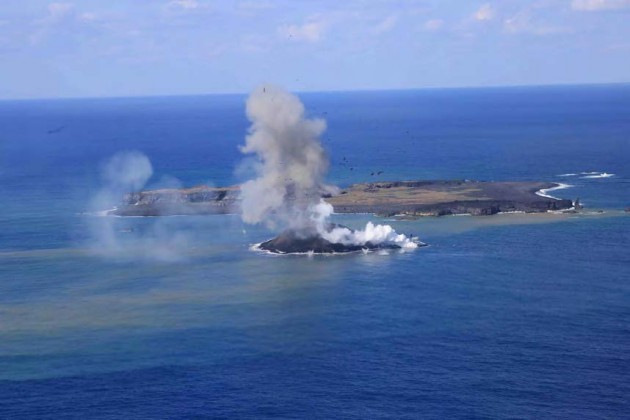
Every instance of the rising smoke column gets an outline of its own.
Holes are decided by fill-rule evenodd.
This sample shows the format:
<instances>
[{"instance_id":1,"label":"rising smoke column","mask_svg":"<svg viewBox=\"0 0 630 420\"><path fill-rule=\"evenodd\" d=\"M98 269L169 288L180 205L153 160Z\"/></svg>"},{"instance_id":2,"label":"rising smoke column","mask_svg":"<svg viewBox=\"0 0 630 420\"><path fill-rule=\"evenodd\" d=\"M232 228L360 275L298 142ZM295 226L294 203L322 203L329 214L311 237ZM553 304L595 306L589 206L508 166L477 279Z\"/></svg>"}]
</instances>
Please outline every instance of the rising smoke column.
<instances>
[{"instance_id":1,"label":"rising smoke column","mask_svg":"<svg viewBox=\"0 0 630 420\"><path fill-rule=\"evenodd\" d=\"M250 224L264 223L272 229L289 229L307 235L317 234L330 242L355 245L389 243L405 248L416 248L416 244L404 235L397 234L389 225L375 225L369 222L364 230L356 231L329 224L329 218L333 211L333 207L321 199L323 193L335 193L337 188L322 183L330 163L319 139L326 127L325 120L306 118L303 104L297 97L277 87L265 85L256 89L247 100L246 109L247 116L252 123L245 144L240 150L245 154L255 154L258 159L257 173L258 177L243 184L241 188L243 221Z\"/></svg>"},{"instance_id":2,"label":"rising smoke column","mask_svg":"<svg viewBox=\"0 0 630 420\"><path fill-rule=\"evenodd\" d=\"M88 225L89 230L88 247L94 252L102 257L126 260L178 261L183 258L183 250L189 248L189 239L187 233L178 229L177 221L166 218L156 218L149 223L143 223L143 229L136 230L137 225L133 220L109 216L107 210L119 204L122 196L127 193L141 190L153 175L153 167L148 157L139 151L124 151L116 154L106 161L102 167L102 186L90 203L91 214L100 217L90 217Z\"/></svg>"},{"instance_id":3,"label":"rising smoke column","mask_svg":"<svg viewBox=\"0 0 630 420\"><path fill-rule=\"evenodd\" d=\"M318 119L307 119L304 114L304 106L297 97L279 88L272 86L262 86L255 90L248 99L245 112L252 123L245 146L241 147L242 153L255 153L259 160L258 178L248 181L242 185L242 220L249 224L265 223L272 229L283 228L302 229L312 225L309 209L319 203L322 192L331 188L325 186L322 181L329 165L327 156L321 145L319 138L326 128L325 120Z\"/></svg>"}]
</instances>

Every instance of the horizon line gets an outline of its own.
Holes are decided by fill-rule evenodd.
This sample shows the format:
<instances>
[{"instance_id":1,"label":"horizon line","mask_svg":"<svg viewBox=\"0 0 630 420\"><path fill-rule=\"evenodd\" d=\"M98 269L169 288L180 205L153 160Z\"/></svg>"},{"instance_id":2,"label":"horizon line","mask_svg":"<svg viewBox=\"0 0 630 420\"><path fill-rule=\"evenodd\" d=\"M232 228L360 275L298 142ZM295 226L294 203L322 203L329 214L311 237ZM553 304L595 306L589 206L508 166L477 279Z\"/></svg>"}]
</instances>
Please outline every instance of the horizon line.
<instances>
[{"instance_id":1,"label":"horizon line","mask_svg":"<svg viewBox=\"0 0 630 420\"><path fill-rule=\"evenodd\" d=\"M594 82L560 83L524 84L506 85L473 85L451 86L435 86L400 88L368 88L346 89L314 90L295 90L287 89L293 93L298 94L328 93L349 93L372 92L393 92L412 91L435 90L462 90L485 89L520 88L568 87L591 86L603 86L630 85L630 81L624 82ZM32 97L0 98L0 102L37 101L72 100L124 99L141 99L210 96L247 96L251 91L247 92L182 93L146 94L130 95L76 96L38 97ZM274 83L263 82L255 85L274 84Z\"/></svg>"}]
</instances>

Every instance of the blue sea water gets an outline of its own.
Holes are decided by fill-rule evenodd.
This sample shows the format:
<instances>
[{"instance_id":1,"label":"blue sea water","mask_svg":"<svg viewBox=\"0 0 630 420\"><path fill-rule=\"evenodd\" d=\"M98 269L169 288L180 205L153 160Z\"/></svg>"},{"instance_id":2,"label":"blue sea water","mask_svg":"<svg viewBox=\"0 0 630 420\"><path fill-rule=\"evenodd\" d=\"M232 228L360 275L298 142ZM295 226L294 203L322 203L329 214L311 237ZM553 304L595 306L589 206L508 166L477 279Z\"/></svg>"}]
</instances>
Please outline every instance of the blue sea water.
<instances>
[{"instance_id":1,"label":"blue sea water","mask_svg":"<svg viewBox=\"0 0 630 420\"><path fill-rule=\"evenodd\" d=\"M413 179L543 180L573 185L552 195L580 199L593 214L579 216L509 215L390 221L367 215L336 216L342 223L359 228L369 220L392 224L398 231L417 235L431 246L411 252L323 257L280 257L251 252L249 246L273 235L263 227L244 225L237 216L145 218L104 218L93 215L91 201L103 185L99 173L107 159L121 150L138 150L149 156L156 172L147 187L236 184L250 176L238 149L247 131L243 95L150 98L8 101L0 103L0 418L624 418L630 411L630 217L621 210L630 205L630 85L612 85L301 94L310 116L326 118L328 127L322 141L332 160L328 181L343 186L357 181ZM591 171L614 173L611 178L582 178ZM103 228L114 236L113 242L102 242Z\"/></svg>"}]
</instances>

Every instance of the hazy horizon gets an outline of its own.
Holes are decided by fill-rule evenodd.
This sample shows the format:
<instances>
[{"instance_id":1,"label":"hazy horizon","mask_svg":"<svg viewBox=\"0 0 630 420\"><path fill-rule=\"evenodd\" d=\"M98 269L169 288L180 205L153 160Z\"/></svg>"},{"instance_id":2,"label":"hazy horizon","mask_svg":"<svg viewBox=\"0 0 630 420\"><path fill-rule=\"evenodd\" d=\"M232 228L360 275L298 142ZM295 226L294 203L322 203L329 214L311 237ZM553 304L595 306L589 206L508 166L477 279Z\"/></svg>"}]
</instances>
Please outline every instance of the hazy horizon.
<instances>
[{"instance_id":1,"label":"hazy horizon","mask_svg":"<svg viewBox=\"0 0 630 420\"><path fill-rule=\"evenodd\" d=\"M527 88L564 88L579 87L626 86L630 86L630 82L608 82L606 83L560 83L538 84L504 85L462 86L437 86L398 88L344 89L316 90L301 90L293 91L296 95L305 94L345 93L394 92L444 90L510 89ZM188 93L163 93L128 95L76 96L40 97L16 98L0 98L0 102L21 101L77 100L88 99L116 99L171 98L205 96L241 96L245 97L251 93L257 86L253 85L251 91L233 92L210 92Z\"/></svg>"}]
</instances>

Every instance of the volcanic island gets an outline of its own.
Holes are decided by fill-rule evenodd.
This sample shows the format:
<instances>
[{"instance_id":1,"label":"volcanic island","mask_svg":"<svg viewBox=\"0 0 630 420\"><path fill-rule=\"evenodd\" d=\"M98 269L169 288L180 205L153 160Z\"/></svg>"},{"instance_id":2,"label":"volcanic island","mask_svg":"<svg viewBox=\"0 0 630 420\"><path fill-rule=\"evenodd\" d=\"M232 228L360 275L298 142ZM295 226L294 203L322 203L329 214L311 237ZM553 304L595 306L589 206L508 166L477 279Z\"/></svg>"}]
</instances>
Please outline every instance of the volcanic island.
<instances>
[{"instance_id":1,"label":"volcanic island","mask_svg":"<svg viewBox=\"0 0 630 420\"><path fill-rule=\"evenodd\" d=\"M409 181L375 182L354 184L333 194L322 192L321 198L331 204L337 213L370 213L382 216L395 216L409 218L466 214L481 216L487 216L503 212L516 212L535 213L579 209L578 199L575 204L571 200L556 198L547 194L551 190L563 188L562 184L543 182L490 182L463 180L445 181ZM198 186L185 189L164 189L143 191L126 194L120 205L108 213L121 216L157 216L180 215L233 214L240 212L240 186L220 187ZM344 243L334 243L327 240L316 230L303 229L298 231L287 230L274 238L257 245L257 249L279 254L296 254L306 253L327 254L401 248L405 245L384 242ZM327 231L340 227L352 232L351 228L330 224ZM426 245L416 240L410 245L416 247Z\"/></svg>"},{"instance_id":2,"label":"volcanic island","mask_svg":"<svg viewBox=\"0 0 630 420\"><path fill-rule=\"evenodd\" d=\"M402 181L359 183L340 190L336 194L322 193L322 198L334 207L335 213L369 213L381 216L421 217L469 214L479 216L485 216L510 212L538 213L574 209L573 200L550 197L545 191L561 188L562 184L546 182L507 182L456 180L423 181ZM197 186L192 188L178 189L163 189L135 192L126 194L119 206L107 213L120 216L157 216L180 215L233 214L240 212L240 186L219 187Z\"/></svg>"}]
</instances>

